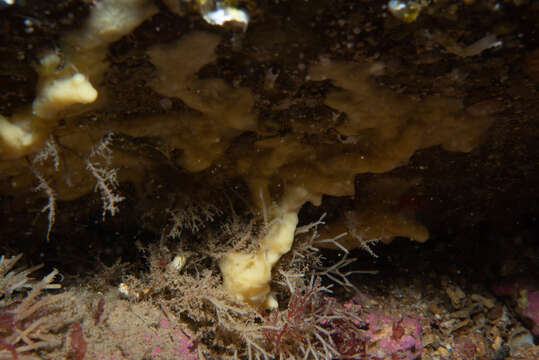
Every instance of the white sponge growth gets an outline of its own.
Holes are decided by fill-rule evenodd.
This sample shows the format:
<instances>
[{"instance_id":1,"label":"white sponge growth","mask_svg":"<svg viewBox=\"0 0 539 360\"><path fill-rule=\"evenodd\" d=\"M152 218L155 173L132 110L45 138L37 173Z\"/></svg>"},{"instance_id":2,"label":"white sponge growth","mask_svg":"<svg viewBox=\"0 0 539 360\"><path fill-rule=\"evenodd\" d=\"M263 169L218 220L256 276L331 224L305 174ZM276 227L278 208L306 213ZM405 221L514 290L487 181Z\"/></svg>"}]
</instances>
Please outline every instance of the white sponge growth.
<instances>
[{"instance_id":1,"label":"white sponge growth","mask_svg":"<svg viewBox=\"0 0 539 360\"><path fill-rule=\"evenodd\" d=\"M296 187L291 189L284 195L277 213L281 214L274 219L267 233L262 240L258 251L253 254L248 254L236 252L231 252L225 255L219 264L224 280L225 287L240 300L255 305L272 309L277 307L279 303L270 295L271 270L281 257L291 249L294 239L295 232L298 222L298 212L301 206L307 201L318 202L316 198L303 187Z\"/></svg>"},{"instance_id":2,"label":"white sponge growth","mask_svg":"<svg viewBox=\"0 0 539 360\"><path fill-rule=\"evenodd\" d=\"M0 138L4 144L15 151L23 149L31 145L34 141L34 137L31 133L26 131L23 127L12 123L2 116L0 114ZM2 154L1 150L0 154Z\"/></svg>"},{"instance_id":3,"label":"white sponge growth","mask_svg":"<svg viewBox=\"0 0 539 360\"><path fill-rule=\"evenodd\" d=\"M46 85L40 92L38 97L33 101L33 114L39 117L47 119L53 118L62 110L71 105L80 103L87 104L94 102L98 95L97 91L83 74L77 73L70 77L54 80Z\"/></svg>"}]
</instances>

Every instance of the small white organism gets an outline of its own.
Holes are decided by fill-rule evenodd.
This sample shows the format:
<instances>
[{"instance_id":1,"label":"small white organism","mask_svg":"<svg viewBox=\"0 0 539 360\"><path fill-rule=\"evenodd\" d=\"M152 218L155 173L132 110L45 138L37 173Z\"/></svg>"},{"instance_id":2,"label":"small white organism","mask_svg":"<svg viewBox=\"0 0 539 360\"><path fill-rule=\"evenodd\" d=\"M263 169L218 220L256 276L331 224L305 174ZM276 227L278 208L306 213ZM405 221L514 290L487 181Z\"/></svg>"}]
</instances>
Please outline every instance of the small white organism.
<instances>
[{"instance_id":1,"label":"small white organism","mask_svg":"<svg viewBox=\"0 0 539 360\"><path fill-rule=\"evenodd\" d=\"M230 22L234 22L238 23L242 25L245 32L249 22L249 16L246 11L241 9L226 5L220 2L216 2L214 6L205 6L201 7L201 13L204 20L210 24L222 26L226 23Z\"/></svg>"}]
</instances>

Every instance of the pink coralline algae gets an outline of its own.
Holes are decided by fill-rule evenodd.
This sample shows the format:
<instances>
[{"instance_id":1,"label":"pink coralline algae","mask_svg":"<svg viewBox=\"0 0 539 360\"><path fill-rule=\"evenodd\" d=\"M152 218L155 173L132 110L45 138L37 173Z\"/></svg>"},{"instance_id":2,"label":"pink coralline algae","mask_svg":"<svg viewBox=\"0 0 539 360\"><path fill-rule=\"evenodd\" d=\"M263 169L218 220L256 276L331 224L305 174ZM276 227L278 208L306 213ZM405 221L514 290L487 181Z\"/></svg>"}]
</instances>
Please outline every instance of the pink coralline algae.
<instances>
[{"instance_id":1,"label":"pink coralline algae","mask_svg":"<svg viewBox=\"0 0 539 360\"><path fill-rule=\"evenodd\" d=\"M160 322L160 330L167 332L168 330L168 335L172 341L172 345L169 350L171 354L173 354L175 359L182 360L197 360L197 358L193 343L180 328L172 328L169 322L165 317ZM152 358L159 358L160 355L165 355L166 351L163 347L163 340L160 335L154 334L154 339L153 343L155 344L152 349Z\"/></svg>"},{"instance_id":2,"label":"pink coralline algae","mask_svg":"<svg viewBox=\"0 0 539 360\"><path fill-rule=\"evenodd\" d=\"M413 360L419 358L423 349L421 342L421 326L418 320L408 316L400 318L395 318L374 313L366 315L365 320L368 328L365 334L367 339L366 343L365 352L368 359L374 359Z\"/></svg>"},{"instance_id":3,"label":"pink coralline algae","mask_svg":"<svg viewBox=\"0 0 539 360\"><path fill-rule=\"evenodd\" d=\"M532 331L535 336L539 336L539 291L535 291L533 292L527 293L527 305L523 312L524 316L529 319L533 326Z\"/></svg>"},{"instance_id":4,"label":"pink coralline algae","mask_svg":"<svg viewBox=\"0 0 539 360\"><path fill-rule=\"evenodd\" d=\"M494 292L497 296L510 296L512 300L514 311L523 318L524 322L528 325L534 336L539 336L539 286L535 283L531 281L522 280L518 281L500 283L492 287Z\"/></svg>"}]
</instances>

